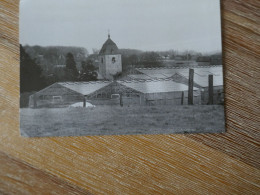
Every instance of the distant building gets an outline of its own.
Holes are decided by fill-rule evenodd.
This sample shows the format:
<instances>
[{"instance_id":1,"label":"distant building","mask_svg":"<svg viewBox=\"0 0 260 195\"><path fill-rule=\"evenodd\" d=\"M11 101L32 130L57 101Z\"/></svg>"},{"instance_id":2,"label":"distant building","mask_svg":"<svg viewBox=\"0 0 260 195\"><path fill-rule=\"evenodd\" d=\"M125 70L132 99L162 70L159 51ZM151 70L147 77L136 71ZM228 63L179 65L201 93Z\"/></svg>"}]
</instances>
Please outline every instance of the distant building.
<instances>
[{"instance_id":1,"label":"distant building","mask_svg":"<svg viewBox=\"0 0 260 195\"><path fill-rule=\"evenodd\" d=\"M198 67L199 66L209 66L211 61L211 58L209 57L201 56L197 58Z\"/></svg>"},{"instance_id":2,"label":"distant building","mask_svg":"<svg viewBox=\"0 0 260 195\"><path fill-rule=\"evenodd\" d=\"M202 56L197 58L197 62L199 66L203 66L216 65L222 65L222 56L220 55L214 55L210 56Z\"/></svg>"},{"instance_id":3,"label":"distant building","mask_svg":"<svg viewBox=\"0 0 260 195\"><path fill-rule=\"evenodd\" d=\"M211 65L222 65L222 55L215 55L211 56L210 66Z\"/></svg>"},{"instance_id":4,"label":"distant building","mask_svg":"<svg viewBox=\"0 0 260 195\"><path fill-rule=\"evenodd\" d=\"M99 73L104 79L113 80L113 76L114 76L122 72L122 64L121 55L117 46L111 39L109 33L107 41L104 43L99 53L98 62L99 60Z\"/></svg>"},{"instance_id":5,"label":"distant building","mask_svg":"<svg viewBox=\"0 0 260 195\"><path fill-rule=\"evenodd\" d=\"M169 60L170 58L170 56L168 55L162 55L160 56L162 60Z\"/></svg>"},{"instance_id":6,"label":"distant building","mask_svg":"<svg viewBox=\"0 0 260 195\"><path fill-rule=\"evenodd\" d=\"M174 60L177 61L181 61L186 60L184 56L178 55L174 57Z\"/></svg>"}]
</instances>

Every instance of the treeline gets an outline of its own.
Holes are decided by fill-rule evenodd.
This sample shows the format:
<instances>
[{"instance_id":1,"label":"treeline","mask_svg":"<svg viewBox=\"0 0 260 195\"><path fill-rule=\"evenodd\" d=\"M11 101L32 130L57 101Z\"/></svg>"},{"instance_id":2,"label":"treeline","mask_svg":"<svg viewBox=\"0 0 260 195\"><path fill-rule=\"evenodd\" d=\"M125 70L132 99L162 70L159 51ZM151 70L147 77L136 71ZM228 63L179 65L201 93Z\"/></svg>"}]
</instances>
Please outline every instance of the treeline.
<instances>
[{"instance_id":1,"label":"treeline","mask_svg":"<svg viewBox=\"0 0 260 195\"><path fill-rule=\"evenodd\" d=\"M51 65L55 68L48 74L46 74L47 71L44 66L38 62L37 58L32 58L22 45L20 45L20 89L21 93L35 91L37 91L47 86L56 82L71 81L90 81L97 80L97 69L94 65L92 60L85 57L81 59L85 59L80 62L80 66L81 72L77 67L77 63L75 58L72 52L68 52L64 57L64 64L60 65ZM41 49L41 47L36 47L37 49ZM56 51L58 50L56 47ZM66 51L65 49L62 51Z\"/></svg>"},{"instance_id":2,"label":"treeline","mask_svg":"<svg viewBox=\"0 0 260 195\"><path fill-rule=\"evenodd\" d=\"M175 67L173 66L179 67L180 65L186 67L190 65L188 64L199 64L198 61L203 60L203 61L208 60L209 65L211 65L212 59L214 59L214 65L219 65L223 62L221 61L222 57L222 53L220 52L204 54L194 51L190 50L182 51L182 52L174 50L162 51L150 51L144 52L139 50L125 49L120 49L120 53L122 54L122 59L123 73L125 72L126 73L130 71L135 67L147 68L162 67L170 67L168 66Z\"/></svg>"},{"instance_id":3,"label":"treeline","mask_svg":"<svg viewBox=\"0 0 260 195\"><path fill-rule=\"evenodd\" d=\"M37 64L41 66L43 75L47 76L48 75L53 73L55 66L61 65L65 65L66 60L66 56L69 52L70 53L74 56L74 59L76 63L77 68L80 68L81 64L81 62L86 60L86 59L89 54L87 50L88 49L86 49L82 47L75 47L55 46L44 47L40 46L33 46L25 45L23 47L25 51Z\"/></svg>"},{"instance_id":4,"label":"treeline","mask_svg":"<svg viewBox=\"0 0 260 195\"><path fill-rule=\"evenodd\" d=\"M127 54L127 52L123 53L122 54L122 64L123 72L127 72L130 69L134 67L146 67L144 68L151 67L162 67L163 65L163 60L159 54L160 53L154 52L139 52L131 54Z\"/></svg>"},{"instance_id":5,"label":"treeline","mask_svg":"<svg viewBox=\"0 0 260 195\"><path fill-rule=\"evenodd\" d=\"M36 58L38 54L39 55L42 55L47 58L51 56L55 56L57 57L60 55L65 55L70 52L71 53L74 55L76 55L80 54L85 57L87 57L89 53L88 52L86 48L81 47L63 46L44 46L46 47L40 46L32 46L27 45L23 46L25 50L32 58Z\"/></svg>"},{"instance_id":6,"label":"treeline","mask_svg":"<svg viewBox=\"0 0 260 195\"><path fill-rule=\"evenodd\" d=\"M41 89L45 87L47 83L45 78L42 74L42 68L38 65L36 64L35 60L34 60L30 57L28 53L26 53L24 48L20 44L20 89L21 93L25 92L36 91Z\"/></svg>"}]
</instances>

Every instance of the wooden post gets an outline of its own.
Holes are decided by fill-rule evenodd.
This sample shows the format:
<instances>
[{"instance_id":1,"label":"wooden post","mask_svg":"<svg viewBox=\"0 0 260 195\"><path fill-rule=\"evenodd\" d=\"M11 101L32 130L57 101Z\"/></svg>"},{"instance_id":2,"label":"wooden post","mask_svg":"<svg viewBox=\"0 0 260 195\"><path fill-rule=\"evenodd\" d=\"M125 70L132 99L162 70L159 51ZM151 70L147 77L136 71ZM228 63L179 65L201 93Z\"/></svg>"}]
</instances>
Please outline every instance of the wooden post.
<instances>
[{"instance_id":1,"label":"wooden post","mask_svg":"<svg viewBox=\"0 0 260 195\"><path fill-rule=\"evenodd\" d=\"M84 95L83 100L83 107L86 107L86 97Z\"/></svg>"},{"instance_id":2,"label":"wooden post","mask_svg":"<svg viewBox=\"0 0 260 195\"><path fill-rule=\"evenodd\" d=\"M182 91L181 101L181 105L185 104L184 103L184 91Z\"/></svg>"},{"instance_id":3,"label":"wooden post","mask_svg":"<svg viewBox=\"0 0 260 195\"><path fill-rule=\"evenodd\" d=\"M189 69L189 77L188 92L188 105L193 105L193 90L194 76L194 69Z\"/></svg>"},{"instance_id":4,"label":"wooden post","mask_svg":"<svg viewBox=\"0 0 260 195\"><path fill-rule=\"evenodd\" d=\"M208 78L208 104L211 105L213 104L213 95L214 97L213 92L213 75L209 75Z\"/></svg>"},{"instance_id":5,"label":"wooden post","mask_svg":"<svg viewBox=\"0 0 260 195\"><path fill-rule=\"evenodd\" d=\"M120 106L123 107L123 102L122 95L124 94L120 93Z\"/></svg>"},{"instance_id":6,"label":"wooden post","mask_svg":"<svg viewBox=\"0 0 260 195\"><path fill-rule=\"evenodd\" d=\"M35 93L33 96L34 108L37 108L37 97Z\"/></svg>"}]
</instances>

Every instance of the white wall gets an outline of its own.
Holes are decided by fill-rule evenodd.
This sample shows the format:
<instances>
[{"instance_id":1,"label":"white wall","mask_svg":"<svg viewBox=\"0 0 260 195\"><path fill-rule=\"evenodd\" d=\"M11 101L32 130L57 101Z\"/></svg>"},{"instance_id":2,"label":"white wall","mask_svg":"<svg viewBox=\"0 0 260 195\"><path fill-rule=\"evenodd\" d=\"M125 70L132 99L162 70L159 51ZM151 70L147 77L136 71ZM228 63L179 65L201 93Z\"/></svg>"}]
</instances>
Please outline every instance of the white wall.
<instances>
[{"instance_id":1,"label":"white wall","mask_svg":"<svg viewBox=\"0 0 260 195\"><path fill-rule=\"evenodd\" d=\"M122 71L122 66L121 55L119 54L117 55L107 55L105 56L106 68L106 77L109 79L114 75L118 73L121 73ZM115 58L115 62L112 61L113 58Z\"/></svg>"}]
</instances>

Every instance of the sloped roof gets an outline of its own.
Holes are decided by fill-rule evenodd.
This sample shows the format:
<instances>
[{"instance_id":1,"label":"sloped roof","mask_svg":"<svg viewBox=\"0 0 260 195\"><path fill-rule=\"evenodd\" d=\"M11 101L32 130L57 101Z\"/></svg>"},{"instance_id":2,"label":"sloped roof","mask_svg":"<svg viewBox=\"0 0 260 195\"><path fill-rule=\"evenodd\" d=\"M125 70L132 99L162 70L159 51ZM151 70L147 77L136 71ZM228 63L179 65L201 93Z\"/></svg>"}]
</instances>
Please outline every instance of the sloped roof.
<instances>
[{"instance_id":1,"label":"sloped roof","mask_svg":"<svg viewBox=\"0 0 260 195\"><path fill-rule=\"evenodd\" d=\"M222 66L211 66L207 67L194 67L194 82L201 86L202 87L208 87L208 75L213 74L213 85L216 86L222 86L223 84L223 73ZM152 78L168 78L175 74L178 74L183 76L188 79L189 77L189 68L138 68L137 70L142 73Z\"/></svg>"},{"instance_id":2,"label":"sloped roof","mask_svg":"<svg viewBox=\"0 0 260 195\"><path fill-rule=\"evenodd\" d=\"M167 78L169 79L160 79L138 80L123 80L115 81L118 83L129 88L135 89L134 90L145 94L156 93L176 92L177 91L186 91L188 90L188 86L184 84L180 83L177 83L172 80L172 78ZM60 95L64 93L68 93L68 91L61 90L61 86L83 95L89 95L113 83L112 81L95 81L91 82L59 82L49 86L42 90L36 93L41 93L46 92L47 94ZM194 87L195 92L199 88ZM48 90L50 88L53 90Z\"/></svg>"},{"instance_id":3,"label":"sloped roof","mask_svg":"<svg viewBox=\"0 0 260 195\"><path fill-rule=\"evenodd\" d=\"M70 89L79 93L83 95L88 95L104 87L105 87L111 83L110 81L95 81L91 82L59 82L58 84L62 86Z\"/></svg>"},{"instance_id":4,"label":"sloped roof","mask_svg":"<svg viewBox=\"0 0 260 195\"><path fill-rule=\"evenodd\" d=\"M116 81L119 83L125 86L133 89L140 92L145 94L154 93L177 92L175 91L186 91L188 90L188 86L184 84L178 83L175 82L170 79L161 79L159 80L155 80L137 81ZM194 87L194 90L198 90L198 88Z\"/></svg>"},{"instance_id":5,"label":"sloped roof","mask_svg":"<svg viewBox=\"0 0 260 195\"><path fill-rule=\"evenodd\" d=\"M210 67L212 68L198 68L194 69L194 82L196 83L202 87L208 87L208 75L212 74L213 76L213 86L222 86L223 84L223 75L222 68L218 67L219 68L214 68ZM184 71L180 72L180 75L182 75L186 78L190 77L189 76L189 70Z\"/></svg>"},{"instance_id":6,"label":"sloped roof","mask_svg":"<svg viewBox=\"0 0 260 195\"><path fill-rule=\"evenodd\" d=\"M119 52L119 50L116 44L111 40L110 36L109 35L107 40L103 45L99 53L99 55L103 55L118 54Z\"/></svg>"},{"instance_id":7,"label":"sloped roof","mask_svg":"<svg viewBox=\"0 0 260 195\"><path fill-rule=\"evenodd\" d=\"M128 78L136 80L145 80L153 78L149 76L144 74L130 74L126 76L128 77Z\"/></svg>"}]
</instances>

